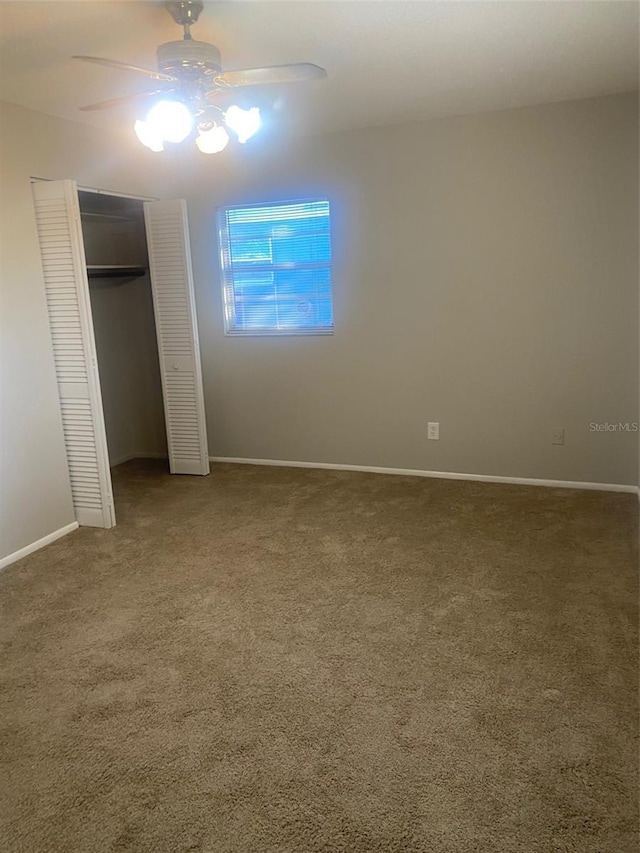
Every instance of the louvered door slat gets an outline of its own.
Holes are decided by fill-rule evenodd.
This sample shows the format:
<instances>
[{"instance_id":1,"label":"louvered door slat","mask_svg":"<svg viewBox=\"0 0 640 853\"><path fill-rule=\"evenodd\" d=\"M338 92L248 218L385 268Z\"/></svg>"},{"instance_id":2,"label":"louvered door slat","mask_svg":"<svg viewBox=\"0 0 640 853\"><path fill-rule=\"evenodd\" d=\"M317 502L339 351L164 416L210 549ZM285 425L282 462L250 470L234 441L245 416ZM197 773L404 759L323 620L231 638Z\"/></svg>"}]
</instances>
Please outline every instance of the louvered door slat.
<instances>
[{"instance_id":1,"label":"louvered door slat","mask_svg":"<svg viewBox=\"0 0 640 853\"><path fill-rule=\"evenodd\" d=\"M79 525L112 527L115 523L107 449L96 359L88 286L81 231L77 190L74 181L34 182L33 192L55 367L58 385L63 428L74 509Z\"/></svg>"},{"instance_id":2,"label":"louvered door slat","mask_svg":"<svg viewBox=\"0 0 640 853\"><path fill-rule=\"evenodd\" d=\"M171 473L208 475L209 465L200 358L195 311L195 305L185 202L181 200L145 203L145 217L158 345L159 349Z\"/></svg>"}]
</instances>

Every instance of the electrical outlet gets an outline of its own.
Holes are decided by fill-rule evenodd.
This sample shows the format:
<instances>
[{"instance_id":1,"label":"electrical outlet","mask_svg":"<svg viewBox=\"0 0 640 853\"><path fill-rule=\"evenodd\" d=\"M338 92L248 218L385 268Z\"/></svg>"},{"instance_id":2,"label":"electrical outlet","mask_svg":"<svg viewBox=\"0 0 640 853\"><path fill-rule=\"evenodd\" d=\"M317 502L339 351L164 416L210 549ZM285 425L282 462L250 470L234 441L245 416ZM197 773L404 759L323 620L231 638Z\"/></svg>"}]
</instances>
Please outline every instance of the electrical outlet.
<instances>
[{"instance_id":1,"label":"electrical outlet","mask_svg":"<svg viewBox=\"0 0 640 853\"><path fill-rule=\"evenodd\" d=\"M565 432L564 428L554 428L552 431L552 445L564 445L565 441Z\"/></svg>"},{"instance_id":2,"label":"electrical outlet","mask_svg":"<svg viewBox=\"0 0 640 853\"><path fill-rule=\"evenodd\" d=\"M439 422L428 422L428 428L427 435L429 440L439 440Z\"/></svg>"}]
</instances>

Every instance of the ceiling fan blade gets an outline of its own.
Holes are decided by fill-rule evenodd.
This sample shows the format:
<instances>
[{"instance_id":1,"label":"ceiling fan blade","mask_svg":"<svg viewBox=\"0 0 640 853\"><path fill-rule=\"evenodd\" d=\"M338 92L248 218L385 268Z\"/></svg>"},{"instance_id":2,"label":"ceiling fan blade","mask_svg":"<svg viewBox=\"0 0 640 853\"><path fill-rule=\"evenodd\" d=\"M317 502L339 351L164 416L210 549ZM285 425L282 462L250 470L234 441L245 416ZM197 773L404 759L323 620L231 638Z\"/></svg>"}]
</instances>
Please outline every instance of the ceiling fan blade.
<instances>
[{"instance_id":1,"label":"ceiling fan blade","mask_svg":"<svg viewBox=\"0 0 640 853\"><path fill-rule=\"evenodd\" d=\"M175 82L177 78L173 76L161 72L148 69L122 62L99 57L81 56L74 56L71 58L122 70L142 74L151 79L171 82Z\"/></svg>"},{"instance_id":2,"label":"ceiling fan blade","mask_svg":"<svg viewBox=\"0 0 640 853\"><path fill-rule=\"evenodd\" d=\"M140 100L144 100L157 95L170 93L177 90L171 89L166 90L160 90L124 96L84 106L78 108L82 111L93 111L107 109L136 102Z\"/></svg>"},{"instance_id":3,"label":"ceiling fan blade","mask_svg":"<svg viewBox=\"0 0 640 853\"><path fill-rule=\"evenodd\" d=\"M222 87L234 87L303 82L310 80L323 78L327 76L326 70L312 63L298 63L285 65L245 69L239 70L222 72L214 77L214 85Z\"/></svg>"}]
</instances>

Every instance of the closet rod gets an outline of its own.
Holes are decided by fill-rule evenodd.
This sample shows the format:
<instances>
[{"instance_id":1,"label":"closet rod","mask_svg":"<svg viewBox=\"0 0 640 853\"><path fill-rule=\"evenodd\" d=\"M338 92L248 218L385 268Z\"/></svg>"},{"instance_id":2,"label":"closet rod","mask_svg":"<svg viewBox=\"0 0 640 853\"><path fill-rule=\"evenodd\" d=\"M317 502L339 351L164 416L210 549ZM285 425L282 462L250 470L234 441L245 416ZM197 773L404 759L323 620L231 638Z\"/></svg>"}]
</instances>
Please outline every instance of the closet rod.
<instances>
[{"instance_id":1,"label":"closet rod","mask_svg":"<svg viewBox=\"0 0 640 853\"><path fill-rule=\"evenodd\" d=\"M90 278L108 278L131 277L137 277L145 275L148 270L142 265L87 265L87 273Z\"/></svg>"}]
</instances>

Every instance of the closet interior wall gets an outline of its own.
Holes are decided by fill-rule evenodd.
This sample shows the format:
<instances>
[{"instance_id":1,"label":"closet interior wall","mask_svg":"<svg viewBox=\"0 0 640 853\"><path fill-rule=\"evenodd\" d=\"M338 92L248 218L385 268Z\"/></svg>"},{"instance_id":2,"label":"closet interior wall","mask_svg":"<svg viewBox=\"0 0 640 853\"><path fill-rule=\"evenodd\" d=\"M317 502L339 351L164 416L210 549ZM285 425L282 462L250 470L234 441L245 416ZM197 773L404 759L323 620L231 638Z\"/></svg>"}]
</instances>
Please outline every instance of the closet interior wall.
<instances>
[{"instance_id":1,"label":"closet interior wall","mask_svg":"<svg viewBox=\"0 0 640 853\"><path fill-rule=\"evenodd\" d=\"M79 195L84 246L89 276L89 287L110 465L114 466L128 459L138 457L167 458L167 447L162 392L142 201L80 190Z\"/></svg>"}]
</instances>

